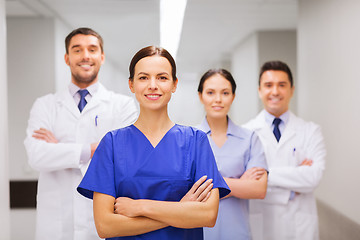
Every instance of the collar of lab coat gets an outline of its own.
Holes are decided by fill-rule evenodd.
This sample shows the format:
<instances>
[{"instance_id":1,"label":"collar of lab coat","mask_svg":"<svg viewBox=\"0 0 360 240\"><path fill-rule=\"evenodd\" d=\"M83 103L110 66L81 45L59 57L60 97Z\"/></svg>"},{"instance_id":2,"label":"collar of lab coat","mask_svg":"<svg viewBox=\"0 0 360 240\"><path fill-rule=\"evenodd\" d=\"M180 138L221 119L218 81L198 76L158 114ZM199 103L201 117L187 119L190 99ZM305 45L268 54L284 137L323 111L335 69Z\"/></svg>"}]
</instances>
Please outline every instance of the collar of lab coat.
<instances>
[{"instance_id":1,"label":"collar of lab coat","mask_svg":"<svg viewBox=\"0 0 360 240\"><path fill-rule=\"evenodd\" d=\"M73 97L68 89L64 89L64 90L55 94L55 96L57 104L64 105L74 116L78 118L82 115L94 108L98 106L101 102L108 101L110 101L110 96L109 92L103 85L99 83L99 87L98 91L97 91L81 113L80 112L73 98Z\"/></svg>"},{"instance_id":2,"label":"collar of lab coat","mask_svg":"<svg viewBox=\"0 0 360 240\"><path fill-rule=\"evenodd\" d=\"M270 126L266 123L265 118L265 110L262 110L256 117L254 122L253 129L266 138L267 142L272 144L277 147L280 147L290 139L296 136L296 129L299 125L299 118L296 116L290 111L289 121L288 122L282 134L279 142L277 142L275 138L272 130Z\"/></svg>"}]
</instances>

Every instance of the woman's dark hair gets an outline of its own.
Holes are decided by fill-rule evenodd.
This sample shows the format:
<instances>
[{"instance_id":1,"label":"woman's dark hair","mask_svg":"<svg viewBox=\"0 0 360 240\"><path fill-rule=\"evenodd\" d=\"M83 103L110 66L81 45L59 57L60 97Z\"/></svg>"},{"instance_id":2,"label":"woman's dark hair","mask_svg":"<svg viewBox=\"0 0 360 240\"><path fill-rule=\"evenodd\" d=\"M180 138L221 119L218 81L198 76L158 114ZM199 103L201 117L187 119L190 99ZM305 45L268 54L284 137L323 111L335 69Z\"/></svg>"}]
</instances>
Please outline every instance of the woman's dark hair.
<instances>
[{"instance_id":1,"label":"woman's dark hair","mask_svg":"<svg viewBox=\"0 0 360 240\"><path fill-rule=\"evenodd\" d=\"M277 71L281 71L285 72L288 76L289 82L290 80L291 87L293 87L293 79L291 71L287 64L283 62L279 61L268 61L263 64L260 70L259 79L259 87L262 74L266 71L274 70Z\"/></svg>"},{"instance_id":2,"label":"woman's dark hair","mask_svg":"<svg viewBox=\"0 0 360 240\"><path fill-rule=\"evenodd\" d=\"M211 69L204 73L200 80L198 88L198 92L201 93L203 92L203 87L206 80L214 75L218 74L220 75L230 82L232 89L232 93L235 94L236 88L236 83L233 77L230 72L224 69Z\"/></svg>"},{"instance_id":3,"label":"woman's dark hair","mask_svg":"<svg viewBox=\"0 0 360 240\"><path fill-rule=\"evenodd\" d=\"M73 37L79 34L86 35L91 35L97 37L101 50L102 54L104 52L103 49L103 40L101 36L95 31L90 28L82 27L83 28L78 28L74 30L70 33L68 35L65 39L65 44L66 52L68 55L69 51L70 42L72 38Z\"/></svg>"},{"instance_id":4,"label":"woman's dark hair","mask_svg":"<svg viewBox=\"0 0 360 240\"><path fill-rule=\"evenodd\" d=\"M172 68L172 75L173 81L176 81L177 77L176 76L176 65L175 61L169 52L165 49L160 47L154 46L150 46L143 48L136 53L133 57L130 63L129 68L129 80L133 81L135 72L135 65L143 58L152 56L157 55L163 57L164 57L169 61Z\"/></svg>"}]
</instances>

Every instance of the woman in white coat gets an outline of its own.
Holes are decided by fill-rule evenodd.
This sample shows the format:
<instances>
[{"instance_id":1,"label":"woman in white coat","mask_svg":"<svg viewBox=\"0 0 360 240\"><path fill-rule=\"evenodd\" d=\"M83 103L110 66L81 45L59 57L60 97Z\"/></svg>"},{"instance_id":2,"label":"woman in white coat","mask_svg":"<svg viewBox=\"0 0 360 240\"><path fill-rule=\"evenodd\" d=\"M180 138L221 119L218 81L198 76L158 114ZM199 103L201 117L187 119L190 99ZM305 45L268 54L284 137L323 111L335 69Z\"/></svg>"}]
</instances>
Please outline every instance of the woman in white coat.
<instances>
[{"instance_id":1,"label":"woman in white coat","mask_svg":"<svg viewBox=\"0 0 360 240\"><path fill-rule=\"evenodd\" d=\"M288 110L290 100L293 94L294 89L291 71L285 63L278 61L266 62L261 69L259 84L259 94L265 109L260 112L256 118L247 123L245 127L255 131L263 144L269 168L268 189L265 199L261 200L251 200L250 205L250 218L254 240L313 240L319 239L316 201L313 192L320 182L325 166L325 157L326 153L322 134L319 126L311 122L307 122L299 118ZM276 119L280 119L278 126L275 126Z\"/></svg>"}]
</instances>

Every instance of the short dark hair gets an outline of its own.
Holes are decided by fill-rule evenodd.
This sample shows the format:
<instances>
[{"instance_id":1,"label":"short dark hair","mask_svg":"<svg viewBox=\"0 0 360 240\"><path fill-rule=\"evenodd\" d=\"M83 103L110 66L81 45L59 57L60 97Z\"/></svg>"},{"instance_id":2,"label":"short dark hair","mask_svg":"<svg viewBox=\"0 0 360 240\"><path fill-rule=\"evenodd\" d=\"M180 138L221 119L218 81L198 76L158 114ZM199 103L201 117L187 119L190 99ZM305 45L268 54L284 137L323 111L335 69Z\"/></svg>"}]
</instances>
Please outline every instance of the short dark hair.
<instances>
[{"instance_id":1,"label":"short dark hair","mask_svg":"<svg viewBox=\"0 0 360 240\"><path fill-rule=\"evenodd\" d=\"M80 34L87 35L92 35L96 37L98 39L102 54L104 52L103 49L103 40L101 36L95 31L90 28L82 27L83 28L78 28L74 30L70 33L68 35L65 39L65 45L67 55L69 52L69 47L71 39L76 35Z\"/></svg>"},{"instance_id":2,"label":"short dark hair","mask_svg":"<svg viewBox=\"0 0 360 240\"><path fill-rule=\"evenodd\" d=\"M203 87L206 80L216 74L218 74L220 75L230 82L232 89L232 93L235 94L236 88L236 83L233 77L230 72L224 69L211 69L204 73L200 80L198 88L198 92L201 93L203 92Z\"/></svg>"},{"instance_id":3,"label":"short dark hair","mask_svg":"<svg viewBox=\"0 0 360 240\"><path fill-rule=\"evenodd\" d=\"M169 52L165 49L161 47L155 46L149 46L143 48L136 53L133 57L130 63L129 68L129 80L133 82L135 71L135 65L143 58L152 56L157 55L165 58L169 61L172 68L172 73L173 81L177 81L176 72L176 65L175 61Z\"/></svg>"},{"instance_id":4,"label":"short dark hair","mask_svg":"<svg viewBox=\"0 0 360 240\"><path fill-rule=\"evenodd\" d=\"M281 61L268 61L263 64L260 70L259 79L259 87L260 85L260 80L263 73L267 71L273 70L277 71L281 71L285 72L288 76L289 82L290 80L291 87L293 87L293 77L290 69L287 64Z\"/></svg>"}]
</instances>

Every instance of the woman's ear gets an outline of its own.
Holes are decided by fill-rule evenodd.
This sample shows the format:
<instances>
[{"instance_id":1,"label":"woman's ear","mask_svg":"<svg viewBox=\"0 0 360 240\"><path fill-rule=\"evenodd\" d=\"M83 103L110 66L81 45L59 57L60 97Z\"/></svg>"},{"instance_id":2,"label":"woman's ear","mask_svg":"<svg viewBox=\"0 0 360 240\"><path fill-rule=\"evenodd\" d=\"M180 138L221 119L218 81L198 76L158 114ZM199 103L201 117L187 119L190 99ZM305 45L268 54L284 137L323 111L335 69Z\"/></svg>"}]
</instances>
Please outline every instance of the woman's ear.
<instances>
[{"instance_id":1,"label":"woman's ear","mask_svg":"<svg viewBox=\"0 0 360 240\"><path fill-rule=\"evenodd\" d=\"M129 78L128 85L129 83L129 88L132 93L135 93L133 85L133 80Z\"/></svg>"},{"instance_id":2,"label":"woman's ear","mask_svg":"<svg viewBox=\"0 0 360 240\"><path fill-rule=\"evenodd\" d=\"M175 92L177 88L178 80L177 78L174 82L174 86L172 90L172 93L176 93Z\"/></svg>"},{"instance_id":3,"label":"woman's ear","mask_svg":"<svg viewBox=\"0 0 360 240\"><path fill-rule=\"evenodd\" d=\"M203 104L202 93L200 92L198 92L199 99L202 104Z\"/></svg>"},{"instance_id":4,"label":"woman's ear","mask_svg":"<svg viewBox=\"0 0 360 240\"><path fill-rule=\"evenodd\" d=\"M236 95L235 94L234 92L233 97L231 104L232 104L234 100Z\"/></svg>"}]
</instances>

